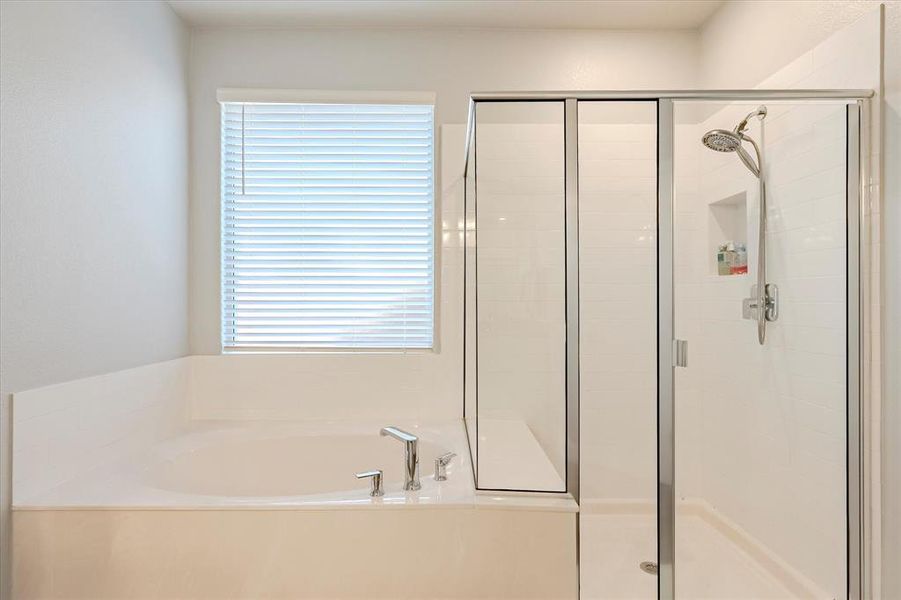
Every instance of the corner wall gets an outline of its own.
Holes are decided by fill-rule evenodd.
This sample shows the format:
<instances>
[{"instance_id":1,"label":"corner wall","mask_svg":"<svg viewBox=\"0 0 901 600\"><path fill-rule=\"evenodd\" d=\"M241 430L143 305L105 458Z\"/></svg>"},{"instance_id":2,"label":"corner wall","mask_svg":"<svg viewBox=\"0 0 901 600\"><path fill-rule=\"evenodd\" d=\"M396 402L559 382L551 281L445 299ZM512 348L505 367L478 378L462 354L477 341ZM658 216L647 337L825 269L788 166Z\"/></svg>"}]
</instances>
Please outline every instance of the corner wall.
<instances>
[{"instance_id":1,"label":"corner wall","mask_svg":"<svg viewBox=\"0 0 901 600\"><path fill-rule=\"evenodd\" d=\"M2 139L0 146L0 290L0 453L0 536L3 540L0 597L9 591L7 520L10 488L9 431L9 393L183 356L187 353L188 138L187 59L189 32L164 2L6 2L0 3Z\"/></svg>"}]
</instances>

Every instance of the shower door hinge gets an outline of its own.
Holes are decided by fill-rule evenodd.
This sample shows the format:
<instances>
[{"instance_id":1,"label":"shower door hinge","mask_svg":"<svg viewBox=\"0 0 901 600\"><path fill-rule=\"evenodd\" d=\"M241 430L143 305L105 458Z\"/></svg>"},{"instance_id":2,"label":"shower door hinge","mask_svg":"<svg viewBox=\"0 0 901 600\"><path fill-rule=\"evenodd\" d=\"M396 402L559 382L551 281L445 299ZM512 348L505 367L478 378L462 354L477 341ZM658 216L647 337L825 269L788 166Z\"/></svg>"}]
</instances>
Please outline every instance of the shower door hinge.
<instances>
[{"instance_id":1,"label":"shower door hinge","mask_svg":"<svg viewBox=\"0 0 901 600\"><path fill-rule=\"evenodd\" d=\"M673 339L673 367L687 367L687 341L685 340Z\"/></svg>"}]
</instances>

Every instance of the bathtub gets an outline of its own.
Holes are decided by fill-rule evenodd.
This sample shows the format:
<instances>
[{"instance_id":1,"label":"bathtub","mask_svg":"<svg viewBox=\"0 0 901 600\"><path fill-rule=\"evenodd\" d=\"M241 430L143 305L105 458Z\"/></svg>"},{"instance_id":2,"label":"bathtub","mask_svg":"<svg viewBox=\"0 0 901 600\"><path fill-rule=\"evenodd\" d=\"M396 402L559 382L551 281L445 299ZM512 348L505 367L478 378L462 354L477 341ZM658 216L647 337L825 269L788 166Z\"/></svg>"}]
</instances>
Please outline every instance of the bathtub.
<instances>
[{"instance_id":1,"label":"bathtub","mask_svg":"<svg viewBox=\"0 0 901 600\"><path fill-rule=\"evenodd\" d=\"M420 437L420 491L403 491L403 445L378 433L384 422L195 422L180 434L30 498L17 499L13 508L15 598L464 598L468 597L577 598L575 501L564 495L481 494L474 491L467 439L462 423L391 423ZM357 480L355 472L383 469L384 496L370 497L368 480ZM434 479L434 458L454 451L445 482Z\"/></svg>"}]
</instances>

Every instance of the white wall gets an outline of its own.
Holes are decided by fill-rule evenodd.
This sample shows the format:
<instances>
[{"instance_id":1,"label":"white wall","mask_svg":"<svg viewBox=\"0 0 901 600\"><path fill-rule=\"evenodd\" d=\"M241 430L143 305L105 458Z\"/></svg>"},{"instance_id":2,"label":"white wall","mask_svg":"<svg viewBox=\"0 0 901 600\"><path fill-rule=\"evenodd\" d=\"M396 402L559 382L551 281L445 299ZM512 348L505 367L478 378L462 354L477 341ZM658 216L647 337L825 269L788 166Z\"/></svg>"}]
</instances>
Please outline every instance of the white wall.
<instances>
[{"instance_id":1,"label":"white wall","mask_svg":"<svg viewBox=\"0 0 901 600\"><path fill-rule=\"evenodd\" d=\"M531 31L448 31L200 30L193 37L191 97L192 104L191 277L191 353L219 354L219 114L215 96L218 87L266 87L296 89L426 90L436 92L436 126L465 122L470 91L508 89L532 90L691 87L696 83L697 37L693 32L647 33ZM440 351L435 354L400 356L383 361L387 367L372 376L400 396L415 396L440 394L443 404L431 414L460 416L462 391L462 255L458 228L463 216L458 171L451 175L439 171L436 189L444 192L439 209L445 236L438 254L441 287L438 294ZM358 372L371 362L371 356L348 354L317 360L329 363L328 369ZM228 357L234 377L254 367L253 361ZM297 356L288 360L297 375L311 363L311 357ZM298 396L306 389L303 378L292 377ZM343 399L330 398L339 413ZM313 393L320 388L313 379ZM445 164L439 154L437 164Z\"/></svg>"},{"instance_id":2,"label":"white wall","mask_svg":"<svg viewBox=\"0 0 901 600\"><path fill-rule=\"evenodd\" d=\"M729 0L703 26L700 33L700 74L702 86L711 89L747 88L753 87L778 70L831 35L877 8L878 1L858 0Z\"/></svg>"},{"instance_id":3,"label":"white wall","mask_svg":"<svg viewBox=\"0 0 901 600\"><path fill-rule=\"evenodd\" d=\"M186 353L187 163L186 30L168 7L154 2L104 3L4 2L2 25L2 264L2 389L16 391L176 357Z\"/></svg>"},{"instance_id":4,"label":"white wall","mask_svg":"<svg viewBox=\"0 0 901 600\"><path fill-rule=\"evenodd\" d=\"M3 401L0 430L8 432L8 393L182 356L187 352L187 65L188 31L165 4L156 2L3 2L0 14L0 104L2 108L0 155L0 305L0 397ZM9 467L8 438L3 440L2 505L8 507ZM7 512L3 509L2 526L5 538Z\"/></svg>"}]
</instances>

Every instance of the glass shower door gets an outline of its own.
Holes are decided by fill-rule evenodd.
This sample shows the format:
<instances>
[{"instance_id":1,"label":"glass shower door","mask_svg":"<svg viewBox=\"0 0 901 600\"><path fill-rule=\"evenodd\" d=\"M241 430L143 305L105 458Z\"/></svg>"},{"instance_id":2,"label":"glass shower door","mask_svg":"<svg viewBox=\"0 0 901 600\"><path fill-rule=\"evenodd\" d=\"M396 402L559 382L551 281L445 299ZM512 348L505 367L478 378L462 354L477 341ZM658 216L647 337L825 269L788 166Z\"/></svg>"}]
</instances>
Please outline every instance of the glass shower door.
<instances>
[{"instance_id":1,"label":"glass shower door","mask_svg":"<svg viewBox=\"0 0 901 600\"><path fill-rule=\"evenodd\" d=\"M849 205L857 200L849 197L849 170L857 167L848 140L856 140L856 107L843 103L674 103L673 305L675 338L688 344L674 350L685 363L674 370L675 550L675 598L844 598L848 596L848 495L849 369L848 298L855 284L849 281ZM756 287L763 268L767 288ZM765 319L757 320L759 305L766 305Z\"/></svg>"},{"instance_id":2,"label":"glass shower door","mask_svg":"<svg viewBox=\"0 0 901 600\"><path fill-rule=\"evenodd\" d=\"M657 583L650 565L656 561L657 534L656 503L656 305L656 226L657 142L656 101L579 101L578 106L580 372L580 417L583 434L580 438L580 500L581 598L594 600L631 598L649 600L657 597Z\"/></svg>"}]
</instances>

